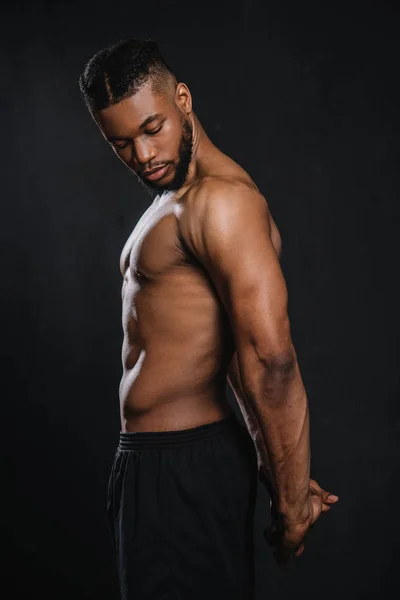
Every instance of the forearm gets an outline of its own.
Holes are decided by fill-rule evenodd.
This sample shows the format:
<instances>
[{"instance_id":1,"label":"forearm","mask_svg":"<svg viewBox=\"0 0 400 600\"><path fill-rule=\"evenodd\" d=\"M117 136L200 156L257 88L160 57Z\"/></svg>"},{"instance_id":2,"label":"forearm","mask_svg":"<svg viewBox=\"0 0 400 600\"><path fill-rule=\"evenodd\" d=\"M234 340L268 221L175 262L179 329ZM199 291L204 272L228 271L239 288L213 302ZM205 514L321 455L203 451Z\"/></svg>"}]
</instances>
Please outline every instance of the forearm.
<instances>
[{"instance_id":1,"label":"forearm","mask_svg":"<svg viewBox=\"0 0 400 600\"><path fill-rule=\"evenodd\" d=\"M256 451L259 471L264 475L264 480L268 487L268 483L271 479L268 451L256 416L244 392L241 380L236 351L233 356L227 372L227 379L234 394L246 425L248 431L254 442Z\"/></svg>"},{"instance_id":2,"label":"forearm","mask_svg":"<svg viewBox=\"0 0 400 600\"><path fill-rule=\"evenodd\" d=\"M258 452L268 472L277 511L288 521L302 520L308 507L308 502L310 474L310 439L308 402L296 359L288 366L270 367L257 362L257 368L252 369L251 381L247 383L245 392L242 379L240 385L243 398L241 409L251 415L247 417L252 423L252 438L256 433Z\"/></svg>"}]
</instances>

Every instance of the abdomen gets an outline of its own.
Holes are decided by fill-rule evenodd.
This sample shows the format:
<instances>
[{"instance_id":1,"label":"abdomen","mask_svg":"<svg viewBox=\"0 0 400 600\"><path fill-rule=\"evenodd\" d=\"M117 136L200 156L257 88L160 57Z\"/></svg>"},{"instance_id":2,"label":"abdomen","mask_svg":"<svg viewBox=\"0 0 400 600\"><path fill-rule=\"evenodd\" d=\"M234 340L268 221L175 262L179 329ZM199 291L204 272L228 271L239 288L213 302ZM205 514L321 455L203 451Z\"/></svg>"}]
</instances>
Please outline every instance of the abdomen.
<instances>
[{"instance_id":1,"label":"abdomen","mask_svg":"<svg viewBox=\"0 0 400 600\"><path fill-rule=\"evenodd\" d=\"M124 298L124 311L123 374L120 387L121 417L127 429L138 430L142 427L156 429L180 429L215 420L230 410L225 398L226 370L234 350L227 315L207 275L198 269L180 268L153 280L145 281L139 290L127 281Z\"/></svg>"}]
</instances>

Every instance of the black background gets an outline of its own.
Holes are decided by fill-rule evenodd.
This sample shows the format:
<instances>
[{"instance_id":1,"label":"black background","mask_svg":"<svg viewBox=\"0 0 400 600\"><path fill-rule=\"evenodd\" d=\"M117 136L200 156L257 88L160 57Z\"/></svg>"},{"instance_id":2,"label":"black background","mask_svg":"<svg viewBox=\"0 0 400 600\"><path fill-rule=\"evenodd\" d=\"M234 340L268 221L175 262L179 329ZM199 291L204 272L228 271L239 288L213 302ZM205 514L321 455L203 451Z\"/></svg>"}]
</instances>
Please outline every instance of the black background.
<instances>
[{"instance_id":1,"label":"black background","mask_svg":"<svg viewBox=\"0 0 400 600\"><path fill-rule=\"evenodd\" d=\"M29 598L117 600L118 594L105 509L108 477L119 433L118 385L122 373L120 355L122 341L119 254L134 225L151 200L106 145L80 98L77 79L86 61L100 48L128 37L155 38L178 78L190 85L195 112L214 143L248 170L268 201L283 240L282 266L288 286L292 333L310 404L312 463L311 475L325 488L341 497L337 506L319 520L307 539L305 553L283 572L275 564L261 533L269 521L268 496L260 488L255 523L257 600L268 598L392 598L399 552L398 483L400 446L399 391L398 243L400 212L398 204L399 10L397 2L370 2L206 1L196 5L177 1L111 2L16 2L1 10L1 157L2 405L4 412L1 422L3 586L9 586L6 599ZM240 417L230 389L230 401Z\"/></svg>"}]
</instances>

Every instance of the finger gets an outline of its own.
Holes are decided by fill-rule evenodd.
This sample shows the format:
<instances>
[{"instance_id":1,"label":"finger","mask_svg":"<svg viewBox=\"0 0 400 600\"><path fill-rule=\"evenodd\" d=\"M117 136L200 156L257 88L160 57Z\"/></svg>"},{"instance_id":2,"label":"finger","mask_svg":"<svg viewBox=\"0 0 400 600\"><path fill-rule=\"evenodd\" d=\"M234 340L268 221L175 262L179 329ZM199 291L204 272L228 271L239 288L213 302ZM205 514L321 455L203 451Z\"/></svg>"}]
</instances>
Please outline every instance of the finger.
<instances>
[{"instance_id":1,"label":"finger","mask_svg":"<svg viewBox=\"0 0 400 600\"><path fill-rule=\"evenodd\" d=\"M322 503L321 506L321 512L326 512L331 510L331 506L328 505L324 503Z\"/></svg>"},{"instance_id":2,"label":"finger","mask_svg":"<svg viewBox=\"0 0 400 600\"><path fill-rule=\"evenodd\" d=\"M323 491L320 497L321 501L326 504L331 505L335 504L338 500L339 499L338 496L334 495L329 492L323 490Z\"/></svg>"},{"instance_id":3,"label":"finger","mask_svg":"<svg viewBox=\"0 0 400 600\"><path fill-rule=\"evenodd\" d=\"M310 483L309 488L311 492L317 495L326 503L333 504L337 502L339 498L335 495L323 489L315 480L311 479L310 478Z\"/></svg>"},{"instance_id":4,"label":"finger","mask_svg":"<svg viewBox=\"0 0 400 600\"><path fill-rule=\"evenodd\" d=\"M309 490L318 495L321 495L324 491L320 486L316 480L312 479L310 479Z\"/></svg>"},{"instance_id":5,"label":"finger","mask_svg":"<svg viewBox=\"0 0 400 600\"><path fill-rule=\"evenodd\" d=\"M304 544L300 544L302 545L299 547L295 553L296 558L297 557L301 555L304 551L305 547Z\"/></svg>"},{"instance_id":6,"label":"finger","mask_svg":"<svg viewBox=\"0 0 400 600\"><path fill-rule=\"evenodd\" d=\"M321 487L316 481L311 479L309 488L311 492L312 493L316 495L325 501L327 500L330 495L330 492L328 492Z\"/></svg>"},{"instance_id":7,"label":"finger","mask_svg":"<svg viewBox=\"0 0 400 600\"><path fill-rule=\"evenodd\" d=\"M328 496L327 497L324 501L330 503L328 504L333 504L337 502L339 499L339 497L335 495L331 494L330 495L327 491Z\"/></svg>"}]
</instances>

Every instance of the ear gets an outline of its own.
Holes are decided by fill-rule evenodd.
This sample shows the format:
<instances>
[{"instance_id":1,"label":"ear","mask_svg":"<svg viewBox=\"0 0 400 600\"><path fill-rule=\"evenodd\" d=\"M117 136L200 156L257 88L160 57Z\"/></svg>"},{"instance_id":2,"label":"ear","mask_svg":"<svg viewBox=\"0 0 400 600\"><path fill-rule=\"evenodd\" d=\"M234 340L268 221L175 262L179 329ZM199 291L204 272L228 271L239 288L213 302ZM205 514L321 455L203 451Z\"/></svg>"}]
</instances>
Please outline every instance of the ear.
<instances>
[{"instance_id":1,"label":"ear","mask_svg":"<svg viewBox=\"0 0 400 600\"><path fill-rule=\"evenodd\" d=\"M175 100L176 104L180 107L183 112L188 115L192 112L192 99L190 91L188 87L185 83L178 83L176 88L175 95Z\"/></svg>"}]
</instances>

